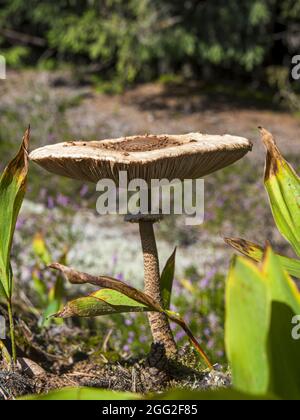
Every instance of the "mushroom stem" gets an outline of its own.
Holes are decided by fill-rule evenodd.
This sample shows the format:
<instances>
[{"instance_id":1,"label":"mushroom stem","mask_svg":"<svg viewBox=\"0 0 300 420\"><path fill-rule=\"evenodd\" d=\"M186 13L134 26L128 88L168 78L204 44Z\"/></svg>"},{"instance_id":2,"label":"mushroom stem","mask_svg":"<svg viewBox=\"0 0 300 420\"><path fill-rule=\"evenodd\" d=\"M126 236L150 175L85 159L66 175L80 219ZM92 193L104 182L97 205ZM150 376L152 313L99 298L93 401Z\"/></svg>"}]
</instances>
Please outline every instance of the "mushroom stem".
<instances>
[{"instance_id":1,"label":"mushroom stem","mask_svg":"<svg viewBox=\"0 0 300 420\"><path fill-rule=\"evenodd\" d=\"M158 254L153 226L153 222L140 220L139 225L144 261L144 271L145 293L157 301L162 306L162 299L160 285L160 275ZM154 342L156 344L163 346L167 357L173 356L177 353L177 349L169 323L167 316L161 313L152 312L148 314L149 321Z\"/></svg>"}]
</instances>

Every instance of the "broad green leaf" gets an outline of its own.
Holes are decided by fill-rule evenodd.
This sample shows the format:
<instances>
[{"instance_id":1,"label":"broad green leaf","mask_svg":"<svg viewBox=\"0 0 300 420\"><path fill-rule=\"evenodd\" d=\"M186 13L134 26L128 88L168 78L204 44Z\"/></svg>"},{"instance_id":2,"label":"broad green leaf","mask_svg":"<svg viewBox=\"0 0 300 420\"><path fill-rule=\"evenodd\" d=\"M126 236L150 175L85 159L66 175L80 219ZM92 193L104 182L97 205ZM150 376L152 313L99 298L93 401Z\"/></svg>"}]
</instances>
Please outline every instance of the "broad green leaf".
<instances>
[{"instance_id":1,"label":"broad green leaf","mask_svg":"<svg viewBox=\"0 0 300 420\"><path fill-rule=\"evenodd\" d=\"M175 271L175 270L175 269L176 247L174 251L168 260L165 266L161 275L161 291L163 303L163 308L165 309L169 309L170 307L173 283Z\"/></svg>"},{"instance_id":2,"label":"broad green leaf","mask_svg":"<svg viewBox=\"0 0 300 420\"><path fill-rule=\"evenodd\" d=\"M269 296L270 300L274 301L288 304L295 313L296 314L300 314L300 294L298 289L295 283L288 275L285 271L281 264L281 261L269 246L266 252L266 255L264 260L262 269L262 273L265 277L267 281Z\"/></svg>"},{"instance_id":3,"label":"broad green leaf","mask_svg":"<svg viewBox=\"0 0 300 420\"><path fill-rule=\"evenodd\" d=\"M91 388L84 388L78 387L76 388L66 388L58 390L53 391L43 395L35 395L18 398L20 400L74 400L108 400L137 400L142 398L137 394L130 393L124 392L118 392L114 391Z\"/></svg>"},{"instance_id":4,"label":"broad green leaf","mask_svg":"<svg viewBox=\"0 0 300 420\"><path fill-rule=\"evenodd\" d=\"M4 171L0 179L0 285L0 292L6 299L10 299L12 292L12 274L10 264L10 256L13 237L18 215L22 204L26 189L28 169L28 152L30 136L29 128L24 135L21 147L17 155L8 165Z\"/></svg>"},{"instance_id":5,"label":"broad green leaf","mask_svg":"<svg viewBox=\"0 0 300 420\"><path fill-rule=\"evenodd\" d=\"M61 271L65 276L70 283L75 284L91 284L100 287L109 289L114 290L124 295L145 306L149 307L152 311L163 312L163 310L157 302L156 302L149 296L137 289L119 280L110 277L104 276L93 276L86 273L79 272L75 270L58 263L54 263L48 267Z\"/></svg>"},{"instance_id":6,"label":"broad green leaf","mask_svg":"<svg viewBox=\"0 0 300 420\"><path fill-rule=\"evenodd\" d=\"M300 341L292 338L292 318L300 313L300 294L295 284L281 266L280 260L272 250L268 248L261 268L256 267L253 263L241 257L235 259L230 271L227 284L226 343L227 350L233 373L233 381L235 388L243 392L260 395L272 394L284 399L295 399L300 398L300 366L299 362L300 348Z\"/></svg>"},{"instance_id":7,"label":"broad green leaf","mask_svg":"<svg viewBox=\"0 0 300 420\"><path fill-rule=\"evenodd\" d=\"M235 257L230 269L227 282L226 295L226 343L227 355L231 364L234 386L242 392L260 395L267 392L269 380L269 372L268 357L266 345L267 341L270 318L270 306L268 302L267 289L266 282L258 268L249 260L242 257Z\"/></svg>"},{"instance_id":8,"label":"broad green leaf","mask_svg":"<svg viewBox=\"0 0 300 420\"><path fill-rule=\"evenodd\" d=\"M149 310L150 308L119 292L109 289L102 289L100 290L95 292L91 295L106 302L111 305L116 306L125 306L135 308L139 308L142 310Z\"/></svg>"},{"instance_id":9,"label":"broad green leaf","mask_svg":"<svg viewBox=\"0 0 300 420\"><path fill-rule=\"evenodd\" d=\"M134 393L124 392L120 392L91 388L78 388L68 388L52 391L46 394L21 397L17 400L93 400L97 401L104 400L110 401L125 400L153 400L157 401L170 400L179 400L183 401L196 400L258 400L277 400L274 396L255 396L239 392L233 389L225 389L206 391L195 391L178 389L174 389L164 394L149 395L144 396Z\"/></svg>"},{"instance_id":10,"label":"broad green leaf","mask_svg":"<svg viewBox=\"0 0 300 420\"><path fill-rule=\"evenodd\" d=\"M116 291L108 289L102 289L87 297L79 298L68 303L61 312L56 315L57 317L66 318L75 316L82 317L92 317L112 314L116 314L134 312L141 312L150 311L150 308Z\"/></svg>"},{"instance_id":11,"label":"broad green leaf","mask_svg":"<svg viewBox=\"0 0 300 420\"><path fill-rule=\"evenodd\" d=\"M224 238L225 243L229 245L236 250L244 255L257 262L258 262L262 261L264 254L264 249L260 246L252 242L244 240L245 239L235 238Z\"/></svg>"},{"instance_id":12,"label":"broad green leaf","mask_svg":"<svg viewBox=\"0 0 300 420\"><path fill-rule=\"evenodd\" d=\"M268 249L264 263L263 272L267 280L270 305L272 305L271 318L268 337L268 355L270 370L270 375L269 392L285 399L300 399L300 365L299 361L300 353L300 340L295 340L292 335L292 320L294 316L300 314L300 294L295 284L284 271L281 266L280 262L271 249Z\"/></svg>"},{"instance_id":13,"label":"broad green leaf","mask_svg":"<svg viewBox=\"0 0 300 420\"><path fill-rule=\"evenodd\" d=\"M257 262L262 262L264 255L264 251L263 247L252 242L237 238L224 238L225 242L241 253ZM300 278L300 260L290 258L280 255L276 254L278 257L283 268L293 277Z\"/></svg>"},{"instance_id":14,"label":"broad green leaf","mask_svg":"<svg viewBox=\"0 0 300 420\"><path fill-rule=\"evenodd\" d=\"M158 398L161 400L179 400L183 401L194 400L219 400L223 401L227 400L231 401L256 400L279 400L273 396L269 395L261 396L256 396L240 392L234 389L220 389L204 391L196 391L188 390L174 389L163 395ZM157 395L152 398L157 400Z\"/></svg>"},{"instance_id":15,"label":"broad green leaf","mask_svg":"<svg viewBox=\"0 0 300 420\"><path fill-rule=\"evenodd\" d=\"M148 295L118 280L108 277L97 277L78 272L63 265L56 263L49 267L61 271L72 284L90 284L109 289L107 290L103 289L85 298L80 298L68 303L63 310L56 316L65 318L75 316L80 316L84 317L104 315L116 313L148 311L153 312L162 312L166 314L168 318L179 325L186 333L192 344L207 364L209 368L213 368L205 353L185 322L179 315L164 309Z\"/></svg>"},{"instance_id":16,"label":"broad green leaf","mask_svg":"<svg viewBox=\"0 0 300 420\"><path fill-rule=\"evenodd\" d=\"M262 133L263 141L267 149L267 153L265 173L265 186L268 193L272 212L278 229L285 239L290 242L297 255L300 256L300 180L298 176L291 166L285 161L278 148L272 135L262 128Z\"/></svg>"}]
</instances>

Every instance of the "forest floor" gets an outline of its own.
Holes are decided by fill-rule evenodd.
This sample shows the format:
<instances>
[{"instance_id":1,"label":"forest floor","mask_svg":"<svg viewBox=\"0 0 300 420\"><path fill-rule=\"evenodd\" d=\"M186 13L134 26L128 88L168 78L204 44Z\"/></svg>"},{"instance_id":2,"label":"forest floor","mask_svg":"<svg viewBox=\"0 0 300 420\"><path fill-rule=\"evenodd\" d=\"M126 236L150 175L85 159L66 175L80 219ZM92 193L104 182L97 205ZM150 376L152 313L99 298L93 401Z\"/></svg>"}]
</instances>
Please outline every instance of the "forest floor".
<instances>
[{"instance_id":1,"label":"forest floor","mask_svg":"<svg viewBox=\"0 0 300 420\"><path fill-rule=\"evenodd\" d=\"M184 314L196 336L203 337L203 343L214 363L222 365L212 374L203 371L184 346L186 340L176 330L176 338L182 351L183 368L172 365L163 380L144 356L150 347L150 335L145 319L141 316L126 323L124 318L82 324L78 322L50 326L44 329L37 326L43 309L32 286L31 275L36 263L32 250L32 238L37 233L42 233L54 259L58 259L60 251L68 247L68 264L83 271L106 274L127 279L136 286L142 287L142 258L136 226L127 224L114 216L99 218L95 212L95 193L94 188L46 174L32 165L28 193L20 218L14 241L13 266L16 279L15 300L15 321L17 326L19 355L35 362L42 370L33 364L28 368L25 360L25 372L12 374L0 368L0 398L13 398L19 395L44 392L63 386L91 386L138 392L159 391L174 385L194 389L218 386L228 386L230 382L224 350L224 283L232 252L223 242L223 236L240 236L264 244L267 238L277 250L290 253L288 246L275 229L263 184L263 173L265 154L257 127L263 126L274 134L283 153L296 168L300 169L300 117L276 106L263 95L251 88L240 90L230 86L209 86L199 82L170 85L159 83L141 85L117 95L110 95L99 92L93 86L75 82L68 72L10 72L6 81L0 81L0 169L14 155L26 126L30 123L32 128L32 149L50 143L78 139L93 140L148 133L178 134L197 131L214 134L231 134L246 137L253 142L253 150L240 162L225 170L207 177L205 197L206 220L203 226L194 228L186 226L182 217L170 217L156 227L161 260L165 261L177 244L178 248L173 304L175 309ZM83 290L66 288L66 300ZM160 379L154 383L148 379L157 375Z\"/></svg>"}]
</instances>

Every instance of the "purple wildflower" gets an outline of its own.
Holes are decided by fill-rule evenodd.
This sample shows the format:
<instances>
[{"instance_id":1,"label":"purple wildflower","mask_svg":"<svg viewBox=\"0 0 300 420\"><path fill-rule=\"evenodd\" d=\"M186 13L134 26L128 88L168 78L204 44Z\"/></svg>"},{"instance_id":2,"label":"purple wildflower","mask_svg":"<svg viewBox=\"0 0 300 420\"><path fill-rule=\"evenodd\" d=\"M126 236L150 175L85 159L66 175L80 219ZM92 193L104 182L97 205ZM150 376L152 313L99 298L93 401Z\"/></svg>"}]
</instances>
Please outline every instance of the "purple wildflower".
<instances>
[{"instance_id":1,"label":"purple wildflower","mask_svg":"<svg viewBox=\"0 0 300 420\"><path fill-rule=\"evenodd\" d=\"M68 197L67 197L62 194L58 194L56 200L57 204L63 207L64 207L68 206L69 202L69 201Z\"/></svg>"},{"instance_id":2,"label":"purple wildflower","mask_svg":"<svg viewBox=\"0 0 300 420\"><path fill-rule=\"evenodd\" d=\"M53 198L50 196L47 198L47 205L48 209L53 209L55 206Z\"/></svg>"},{"instance_id":3,"label":"purple wildflower","mask_svg":"<svg viewBox=\"0 0 300 420\"><path fill-rule=\"evenodd\" d=\"M80 191L80 195L83 199L85 197L89 190L88 186L86 184L84 185L83 186Z\"/></svg>"},{"instance_id":4,"label":"purple wildflower","mask_svg":"<svg viewBox=\"0 0 300 420\"><path fill-rule=\"evenodd\" d=\"M210 315L209 313L208 320L210 325L213 330L217 328L219 321L219 320L216 314L212 313Z\"/></svg>"},{"instance_id":5,"label":"purple wildflower","mask_svg":"<svg viewBox=\"0 0 300 420\"><path fill-rule=\"evenodd\" d=\"M200 282L199 285L201 289L205 289L209 286L210 282L216 274L217 270L216 268L212 268Z\"/></svg>"},{"instance_id":6,"label":"purple wildflower","mask_svg":"<svg viewBox=\"0 0 300 420\"><path fill-rule=\"evenodd\" d=\"M213 349L214 345L215 345L214 340L210 339L212 340L209 340L207 344L207 348L210 350Z\"/></svg>"},{"instance_id":7,"label":"purple wildflower","mask_svg":"<svg viewBox=\"0 0 300 420\"><path fill-rule=\"evenodd\" d=\"M175 338L176 341L180 341L183 337L184 339L185 334L184 331L180 331L176 333Z\"/></svg>"},{"instance_id":8,"label":"purple wildflower","mask_svg":"<svg viewBox=\"0 0 300 420\"><path fill-rule=\"evenodd\" d=\"M25 219L21 217L20 216L17 220L16 227L17 230L21 229L24 225L25 223Z\"/></svg>"},{"instance_id":9,"label":"purple wildflower","mask_svg":"<svg viewBox=\"0 0 300 420\"><path fill-rule=\"evenodd\" d=\"M211 335L211 332L209 328L205 328L207 329L204 329L204 335L208 337Z\"/></svg>"}]
</instances>

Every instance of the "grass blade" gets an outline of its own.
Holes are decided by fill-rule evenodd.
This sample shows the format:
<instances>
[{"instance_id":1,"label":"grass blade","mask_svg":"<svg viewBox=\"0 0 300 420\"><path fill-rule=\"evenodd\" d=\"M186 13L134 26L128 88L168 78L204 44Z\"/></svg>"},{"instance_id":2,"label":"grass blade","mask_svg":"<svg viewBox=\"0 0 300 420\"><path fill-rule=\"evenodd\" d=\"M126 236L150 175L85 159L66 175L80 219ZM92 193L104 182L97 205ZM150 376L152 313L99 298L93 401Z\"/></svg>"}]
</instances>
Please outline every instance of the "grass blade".
<instances>
[{"instance_id":1,"label":"grass blade","mask_svg":"<svg viewBox=\"0 0 300 420\"><path fill-rule=\"evenodd\" d=\"M176 247L175 249L170 257L167 262L163 270L161 277L161 291L163 303L163 308L165 309L169 309L170 307L173 283L175 271L175 270L175 269Z\"/></svg>"}]
</instances>

